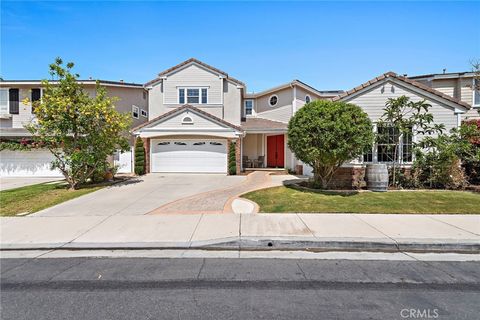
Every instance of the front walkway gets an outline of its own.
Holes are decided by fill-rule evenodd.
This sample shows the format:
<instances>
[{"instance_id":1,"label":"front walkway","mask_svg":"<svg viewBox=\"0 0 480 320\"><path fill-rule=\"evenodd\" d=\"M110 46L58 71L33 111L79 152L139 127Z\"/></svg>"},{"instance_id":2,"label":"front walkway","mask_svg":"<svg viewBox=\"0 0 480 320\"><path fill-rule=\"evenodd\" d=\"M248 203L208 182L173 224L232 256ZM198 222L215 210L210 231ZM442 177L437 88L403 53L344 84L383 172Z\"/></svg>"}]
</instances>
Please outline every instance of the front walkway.
<instances>
[{"instance_id":1,"label":"front walkway","mask_svg":"<svg viewBox=\"0 0 480 320\"><path fill-rule=\"evenodd\" d=\"M480 215L445 215L323 214L220 214L163 214L161 215L119 216L102 217L98 216L68 217L24 217L0 218L0 248L5 249L24 249L89 248L93 249L110 248L205 248L228 249L305 249L356 250L361 249L395 251L423 250L480 251Z\"/></svg>"}]
</instances>

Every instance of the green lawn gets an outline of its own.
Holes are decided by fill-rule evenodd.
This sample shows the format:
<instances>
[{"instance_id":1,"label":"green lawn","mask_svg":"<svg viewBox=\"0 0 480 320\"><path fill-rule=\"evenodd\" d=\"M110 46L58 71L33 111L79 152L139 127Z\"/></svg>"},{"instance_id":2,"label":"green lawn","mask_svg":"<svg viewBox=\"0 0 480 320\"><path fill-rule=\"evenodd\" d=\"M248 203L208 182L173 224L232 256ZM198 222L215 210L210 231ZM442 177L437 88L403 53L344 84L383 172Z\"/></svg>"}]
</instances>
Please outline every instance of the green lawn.
<instances>
[{"instance_id":1,"label":"green lawn","mask_svg":"<svg viewBox=\"0 0 480 320\"><path fill-rule=\"evenodd\" d=\"M349 196L341 195L330 195L305 191L301 191L282 186L251 192L242 196L255 202L260 206L260 212L274 213L293 212L346 213L446 213L480 214L480 194L476 193L457 191L392 191L383 193L363 192Z\"/></svg>"},{"instance_id":2,"label":"green lawn","mask_svg":"<svg viewBox=\"0 0 480 320\"><path fill-rule=\"evenodd\" d=\"M0 216L14 216L18 214L27 212L32 213L66 201L98 190L104 187L104 185L86 186L78 190L70 191L66 189L66 185L62 182L56 183L44 183L8 190L0 191Z\"/></svg>"}]
</instances>

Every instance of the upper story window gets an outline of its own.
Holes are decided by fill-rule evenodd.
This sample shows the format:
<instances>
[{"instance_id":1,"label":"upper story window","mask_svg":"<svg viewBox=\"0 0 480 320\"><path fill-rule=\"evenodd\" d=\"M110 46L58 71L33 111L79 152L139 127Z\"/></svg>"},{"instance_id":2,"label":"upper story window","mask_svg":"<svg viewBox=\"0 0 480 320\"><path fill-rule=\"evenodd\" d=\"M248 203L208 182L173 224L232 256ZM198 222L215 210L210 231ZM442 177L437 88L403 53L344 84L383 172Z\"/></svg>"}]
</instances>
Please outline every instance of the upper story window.
<instances>
[{"instance_id":1,"label":"upper story window","mask_svg":"<svg viewBox=\"0 0 480 320\"><path fill-rule=\"evenodd\" d=\"M253 113L253 108L254 104L253 100L245 100L244 105L245 103L244 109L245 115L252 115Z\"/></svg>"},{"instance_id":2,"label":"upper story window","mask_svg":"<svg viewBox=\"0 0 480 320\"><path fill-rule=\"evenodd\" d=\"M311 97L308 95L305 96L305 101L306 103L310 103L311 101Z\"/></svg>"},{"instance_id":3,"label":"upper story window","mask_svg":"<svg viewBox=\"0 0 480 320\"><path fill-rule=\"evenodd\" d=\"M273 95L269 98L269 102L270 106L275 107L273 106L277 105L278 101L278 96L274 95Z\"/></svg>"},{"instance_id":4,"label":"upper story window","mask_svg":"<svg viewBox=\"0 0 480 320\"><path fill-rule=\"evenodd\" d=\"M148 114L146 110L142 109L141 110L141 116L146 117L144 118L148 117Z\"/></svg>"},{"instance_id":5,"label":"upper story window","mask_svg":"<svg viewBox=\"0 0 480 320\"><path fill-rule=\"evenodd\" d=\"M480 80L478 79L474 79L474 90L473 105L477 107L480 107Z\"/></svg>"},{"instance_id":6,"label":"upper story window","mask_svg":"<svg viewBox=\"0 0 480 320\"><path fill-rule=\"evenodd\" d=\"M206 88L179 88L178 91L178 103L181 104L189 103L196 104L207 104L208 102L208 89Z\"/></svg>"},{"instance_id":7,"label":"upper story window","mask_svg":"<svg viewBox=\"0 0 480 320\"><path fill-rule=\"evenodd\" d=\"M19 114L19 89L17 88L11 88L9 89L5 88L1 88L0 91L0 114Z\"/></svg>"},{"instance_id":8,"label":"upper story window","mask_svg":"<svg viewBox=\"0 0 480 320\"><path fill-rule=\"evenodd\" d=\"M139 119L139 111L140 113L139 107L135 106L136 105L132 105L132 117L136 119Z\"/></svg>"}]
</instances>

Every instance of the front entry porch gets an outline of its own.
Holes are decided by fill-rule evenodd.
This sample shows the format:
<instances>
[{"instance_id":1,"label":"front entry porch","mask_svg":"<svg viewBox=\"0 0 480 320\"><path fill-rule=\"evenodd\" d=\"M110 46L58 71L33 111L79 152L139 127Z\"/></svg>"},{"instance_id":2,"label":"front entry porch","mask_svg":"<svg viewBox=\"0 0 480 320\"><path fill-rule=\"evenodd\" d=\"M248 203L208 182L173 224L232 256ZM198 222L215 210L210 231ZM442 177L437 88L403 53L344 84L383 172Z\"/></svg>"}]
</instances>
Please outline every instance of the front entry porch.
<instances>
[{"instance_id":1,"label":"front entry porch","mask_svg":"<svg viewBox=\"0 0 480 320\"><path fill-rule=\"evenodd\" d=\"M280 134L262 133L247 133L242 140L242 147L241 151L242 155L242 170L245 171L265 170L272 171L269 169L278 169L283 172L285 170L286 162L286 138L284 133Z\"/></svg>"}]
</instances>

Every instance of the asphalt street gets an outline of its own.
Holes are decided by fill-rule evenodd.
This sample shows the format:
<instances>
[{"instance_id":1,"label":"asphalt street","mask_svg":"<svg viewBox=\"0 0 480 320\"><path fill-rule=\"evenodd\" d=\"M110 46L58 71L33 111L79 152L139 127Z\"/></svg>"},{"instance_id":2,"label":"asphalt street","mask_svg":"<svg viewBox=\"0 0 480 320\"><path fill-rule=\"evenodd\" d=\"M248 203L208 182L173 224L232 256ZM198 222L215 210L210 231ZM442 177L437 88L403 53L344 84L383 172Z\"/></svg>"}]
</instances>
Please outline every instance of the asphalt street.
<instances>
[{"instance_id":1,"label":"asphalt street","mask_svg":"<svg viewBox=\"0 0 480 320\"><path fill-rule=\"evenodd\" d=\"M378 261L348 260L247 259L217 259L109 258L42 258L36 259L1 259L1 319L170 319L478 319L480 295L480 262Z\"/></svg>"}]
</instances>

